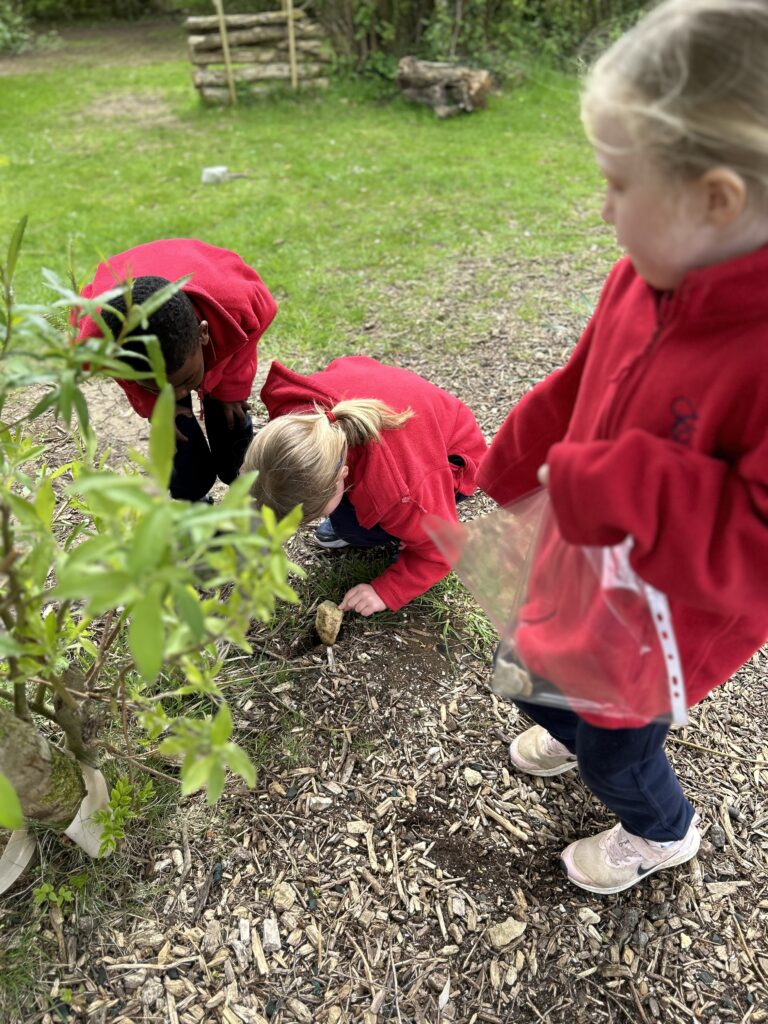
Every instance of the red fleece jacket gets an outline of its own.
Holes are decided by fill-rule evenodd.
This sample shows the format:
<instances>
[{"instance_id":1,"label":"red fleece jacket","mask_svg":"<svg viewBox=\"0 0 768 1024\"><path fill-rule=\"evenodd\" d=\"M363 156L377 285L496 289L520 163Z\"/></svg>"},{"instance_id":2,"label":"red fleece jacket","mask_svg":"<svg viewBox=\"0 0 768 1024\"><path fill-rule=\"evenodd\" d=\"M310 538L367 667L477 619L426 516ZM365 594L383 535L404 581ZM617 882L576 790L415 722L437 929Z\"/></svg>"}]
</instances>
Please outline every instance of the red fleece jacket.
<instances>
[{"instance_id":1,"label":"red fleece jacket","mask_svg":"<svg viewBox=\"0 0 768 1024\"><path fill-rule=\"evenodd\" d=\"M347 398L377 398L400 412L410 407L415 413L400 429L384 431L380 442L349 449L348 495L360 525L366 529L377 525L406 543L398 560L370 583L389 609L397 610L448 574L449 566L425 534L420 523L427 512L456 522L456 492L468 495L475 491L477 467L488 448L471 410L457 398L414 373L361 355L336 359L324 370L305 377L273 361L261 394L271 419L310 407L316 402L328 408ZM461 457L463 468L447 462L449 454Z\"/></svg>"},{"instance_id":2,"label":"red fleece jacket","mask_svg":"<svg viewBox=\"0 0 768 1024\"><path fill-rule=\"evenodd\" d=\"M685 678L688 703L692 705L729 677L768 637L768 257L768 247L736 259L689 273L674 293L658 294L636 274L629 259L620 260L607 280L594 315L567 364L530 391L508 415L481 467L477 483L499 503L506 504L536 487L536 470L543 462L550 465L550 497L560 531L567 544L610 546L630 535L635 539L630 561L637 575L668 596ZM581 638L548 630L540 639L567 656L570 643L577 648Z\"/></svg>"},{"instance_id":3,"label":"red fleece jacket","mask_svg":"<svg viewBox=\"0 0 768 1024\"><path fill-rule=\"evenodd\" d=\"M200 321L205 320L209 323L210 341L203 349L205 374L199 393L227 402L246 400L250 395L257 366L257 343L274 318L278 307L259 275L234 252L192 239L167 239L144 244L117 255L98 266L94 279L81 292L86 299L97 296L113 288L129 274L134 278L141 276L158 276L173 281L192 273L191 278L182 288L189 297ZM157 397L140 387L136 382L118 380L133 407L142 417L150 418ZM99 336L99 327L87 316L81 321L78 338Z\"/></svg>"}]
</instances>

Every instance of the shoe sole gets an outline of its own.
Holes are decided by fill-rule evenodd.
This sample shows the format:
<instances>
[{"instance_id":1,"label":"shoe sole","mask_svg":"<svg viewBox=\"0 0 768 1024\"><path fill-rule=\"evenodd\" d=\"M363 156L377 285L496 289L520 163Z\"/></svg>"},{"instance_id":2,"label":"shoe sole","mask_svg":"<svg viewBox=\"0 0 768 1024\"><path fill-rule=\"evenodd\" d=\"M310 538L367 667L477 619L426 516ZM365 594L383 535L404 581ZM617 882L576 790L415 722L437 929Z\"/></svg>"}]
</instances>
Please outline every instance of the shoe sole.
<instances>
[{"instance_id":1,"label":"shoe sole","mask_svg":"<svg viewBox=\"0 0 768 1024\"><path fill-rule=\"evenodd\" d=\"M348 542L341 540L327 541L323 541L315 537L313 542L318 546L325 549L342 549L350 546Z\"/></svg>"},{"instance_id":2,"label":"shoe sole","mask_svg":"<svg viewBox=\"0 0 768 1024\"><path fill-rule=\"evenodd\" d=\"M678 854L620 885L611 887L602 887L590 885L575 878L570 874L568 861L566 857L570 846L561 855L561 864L570 882L576 886L591 893L602 895L610 895L624 891L643 881L650 876L660 870L677 866L687 862L695 857L699 850L701 839L701 834L697 830L692 848L678 853Z\"/></svg>"},{"instance_id":3,"label":"shoe sole","mask_svg":"<svg viewBox=\"0 0 768 1024\"><path fill-rule=\"evenodd\" d=\"M516 742L514 739L509 747L509 754L510 760L515 769L526 774L537 777L551 777L556 776L577 767L577 763L576 759L570 760L554 768L548 769L536 769L524 767L516 761L513 752Z\"/></svg>"}]
</instances>

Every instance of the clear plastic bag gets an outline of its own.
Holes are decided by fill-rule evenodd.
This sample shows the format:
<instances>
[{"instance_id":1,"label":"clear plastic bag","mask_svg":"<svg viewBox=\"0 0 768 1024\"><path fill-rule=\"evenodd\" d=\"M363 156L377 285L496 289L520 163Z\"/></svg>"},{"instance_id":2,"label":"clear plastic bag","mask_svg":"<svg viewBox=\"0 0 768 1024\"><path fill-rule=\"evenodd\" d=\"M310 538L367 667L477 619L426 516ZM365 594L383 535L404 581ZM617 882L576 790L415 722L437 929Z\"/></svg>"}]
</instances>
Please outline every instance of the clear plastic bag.
<instances>
[{"instance_id":1,"label":"clear plastic bag","mask_svg":"<svg viewBox=\"0 0 768 1024\"><path fill-rule=\"evenodd\" d=\"M639 577L630 566L631 536L615 547L581 547L565 543L559 531L546 490L541 489L511 505L467 523L446 522L430 515L424 524L427 533L484 610L500 636L491 688L504 697L545 705L568 708L613 728L635 727L657 719L683 725L688 720L681 664L666 597Z\"/></svg>"}]
</instances>

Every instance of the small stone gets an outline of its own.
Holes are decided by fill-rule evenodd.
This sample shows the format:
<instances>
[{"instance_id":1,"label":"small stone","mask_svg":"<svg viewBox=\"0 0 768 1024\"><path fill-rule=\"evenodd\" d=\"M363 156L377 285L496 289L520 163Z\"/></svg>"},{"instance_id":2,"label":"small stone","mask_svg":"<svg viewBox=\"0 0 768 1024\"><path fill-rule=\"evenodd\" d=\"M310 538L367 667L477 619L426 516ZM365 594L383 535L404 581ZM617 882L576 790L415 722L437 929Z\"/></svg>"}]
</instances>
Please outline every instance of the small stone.
<instances>
[{"instance_id":1,"label":"small stone","mask_svg":"<svg viewBox=\"0 0 768 1024\"><path fill-rule=\"evenodd\" d=\"M493 948L499 950L503 949L518 938L525 932L527 925L525 922L521 922L510 916L504 921L489 927L487 933L488 939Z\"/></svg>"},{"instance_id":2,"label":"small stone","mask_svg":"<svg viewBox=\"0 0 768 1024\"><path fill-rule=\"evenodd\" d=\"M334 602L327 600L318 605L315 622L315 628L322 643L327 646L331 646L335 643L340 629L344 614Z\"/></svg>"},{"instance_id":3,"label":"small stone","mask_svg":"<svg viewBox=\"0 0 768 1024\"><path fill-rule=\"evenodd\" d=\"M710 828L708 836L711 843L717 849L723 849L726 844L726 835L724 829L719 824L715 823Z\"/></svg>"},{"instance_id":4,"label":"small stone","mask_svg":"<svg viewBox=\"0 0 768 1024\"><path fill-rule=\"evenodd\" d=\"M468 767L464 769L464 778L467 784L472 787L480 786L483 780L481 773L471 768Z\"/></svg>"},{"instance_id":5,"label":"small stone","mask_svg":"<svg viewBox=\"0 0 768 1024\"><path fill-rule=\"evenodd\" d=\"M320 812L326 810L331 806L333 802L332 798L316 795L309 795L307 802L307 807L310 812Z\"/></svg>"},{"instance_id":6,"label":"small stone","mask_svg":"<svg viewBox=\"0 0 768 1024\"><path fill-rule=\"evenodd\" d=\"M287 911L294 905L296 899L296 895L291 885L285 882L282 882L275 886L273 893L272 901L275 908L278 912Z\"/></svg>"},{"instance_id":7,"label":"small stone","mask_svg":"<svg viewBox=\"0 0 768 1024\"><path fill-rule=\"evenodd\" d=\"M129 973L123 976L122 982L127 991L133 991L142 986L146 980L147 974L147 970L143 968Z\"/></svg>"},{"instance_id":8,"label":"small stone","mask_svg":"<svg viewBox=\"0 0 768 1024\"><path fill-rule=\"evenodd\" d=\"M273 918L265 918L263 923L262 940L262 947L265 953L276 952L281 949L281 940L277 921Z\"/></svg>"}]
</instances>

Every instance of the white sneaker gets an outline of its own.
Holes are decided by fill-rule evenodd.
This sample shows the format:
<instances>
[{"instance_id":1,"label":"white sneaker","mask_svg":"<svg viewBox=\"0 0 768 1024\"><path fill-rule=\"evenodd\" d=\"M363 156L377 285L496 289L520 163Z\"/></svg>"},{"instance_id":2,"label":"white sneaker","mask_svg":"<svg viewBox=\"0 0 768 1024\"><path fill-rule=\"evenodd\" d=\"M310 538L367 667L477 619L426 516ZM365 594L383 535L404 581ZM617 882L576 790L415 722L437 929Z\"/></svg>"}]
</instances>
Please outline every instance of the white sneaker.
<instances>
[{"instance_id":1,"label":"white sneaker","mask_svg":"<svg viewBox=\"0 0 768 1024\"><path fill-rule=\"evenodd\" d=\"M509 754L511 762L517 769L533 776L548 777L560 774L576 766L576 757L562 744L553 737L542 726L534 725L516 737L509 746Z\"/></svg>"},{"instance_id":2,"label":"white sneaker","mask_svg":"<svg viewBox=\"0 0 768 1024\"><path fill-rule=\"evenodd\" d=\"M561 854L561 859L569 879L577 886L590 892L601 894L614 894L629 888L660 869L679 865L693 858L699 849L701 836L697 827L698 817L694 817L685 836L680 840L665 844L643 839L626 831L621 824L591 837L578 840L568 846Z\"/></svg>"}]
</instances>

